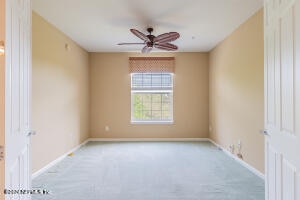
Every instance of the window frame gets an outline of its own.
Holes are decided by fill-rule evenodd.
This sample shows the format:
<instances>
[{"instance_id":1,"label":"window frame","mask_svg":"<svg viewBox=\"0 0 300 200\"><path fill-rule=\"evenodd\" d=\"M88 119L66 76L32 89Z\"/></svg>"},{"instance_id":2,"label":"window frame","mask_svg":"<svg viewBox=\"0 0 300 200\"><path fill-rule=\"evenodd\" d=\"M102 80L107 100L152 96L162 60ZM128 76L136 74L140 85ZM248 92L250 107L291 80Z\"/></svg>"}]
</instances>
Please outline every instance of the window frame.
<instances>
[{"instance_id":1,"label":"window frame","mask_svg":"<svg viewBox=\"0 0 300 200\"><path fill-rule=\"evenodd\" d=\"M134 90L132 86L133 84L133 75L136 74L144 74L146 73L144 72L140 73L132 73L130 74L130 78L131 84L130 82L131 98L131 124L174 124L174 117L173 113L174 107L173 109L174 103L174 74L169 72L147 72L146 74L157 74L155 73L164 74L170 74L171 76L172 85L171 85L170 89L160 89L156 88L152 89L144 89ZM143 94L141 93L154 94L171 94L170 103L170 114L171 118L167 120L152 120L154 119L148 120L144 119L142 120L138 120L134 119L134 95L132 94Z\"/></svg>"}]
</instances>

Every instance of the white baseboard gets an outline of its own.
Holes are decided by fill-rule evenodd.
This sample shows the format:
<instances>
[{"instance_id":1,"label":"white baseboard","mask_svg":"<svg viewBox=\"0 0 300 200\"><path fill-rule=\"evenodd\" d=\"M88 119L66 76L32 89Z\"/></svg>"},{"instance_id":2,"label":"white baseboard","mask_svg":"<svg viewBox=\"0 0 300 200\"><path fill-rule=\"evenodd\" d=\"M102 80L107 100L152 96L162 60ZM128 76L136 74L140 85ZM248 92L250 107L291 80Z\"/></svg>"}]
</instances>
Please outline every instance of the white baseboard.
<instances>
[{"instance_id":1,"label":"white baseboard","mask_svg":"<svg viewBox=\"0 0 300 200\"><path fill-rule=\"evenodd\" d=\"M92 141L107 142L181 142L189 142L206 141L210 141L210 139L208 138L89 138L88 141Z\"/></svg>"},{"instance_id":2,"label":"white baseboard","mask_svg":"<svg viewBox=\"0 0 300 200\"><path fill-rule=\"evenodd\" d=\"M46 171L53 166L61 161L65 158L71 153L75 151L86 144L89 140L88 139L86 140L82 143L77 146L61 156L56 159L48 164L44 167L37 171L32 174L32 179L36 178L38 176Z\"/></svg>"},{"instance_id":3,"label":"white baseboard","mask_svg":"<svg viewBox=\"0 0 300 200\"><path fill-rule=\"evenodd\" d=\"M237 161L240 164L245 167L253 173L259 177L264 180L265 179L265 175L247 163L243 160L239 158L233 154L229 152L229 151L218 144L214 141L210 139L209 140L209 141L219 148L226 154L230 157Z\"/></svg>"}]
</instances>

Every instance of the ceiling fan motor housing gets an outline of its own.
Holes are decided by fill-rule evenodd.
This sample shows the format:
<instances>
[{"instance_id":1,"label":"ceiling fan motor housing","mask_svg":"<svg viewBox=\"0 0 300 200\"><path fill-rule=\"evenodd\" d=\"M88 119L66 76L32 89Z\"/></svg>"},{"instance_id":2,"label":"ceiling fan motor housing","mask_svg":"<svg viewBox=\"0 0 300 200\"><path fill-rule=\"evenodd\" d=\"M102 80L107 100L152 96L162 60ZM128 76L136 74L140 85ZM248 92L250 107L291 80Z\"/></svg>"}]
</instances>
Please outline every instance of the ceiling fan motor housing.
<instances>
[{"instance_id":1,"label":"ceiling fan motor housing","mask_svg":"<svg viewBox=\"0 0 300 200\"><path fill-rule=\"evenodd\" d=\"M154 43L154 40L155 36L153 35L151 35L151 33L148 35L146 36L148 37L150 41L146 43L148 47L153 47Z\"/></svg>"},{"instance_id":2,"label":"ceiling fan motor housing","mask_svg":"<svg viewBox=\"0 0 300 200\"><path fill-rule=\"evenodd\" d=\"M153 29L154 28L150 27L148 28L147 29L147 30L150 34L150 36L153 31Z\"/></svg>"}]
</instances>

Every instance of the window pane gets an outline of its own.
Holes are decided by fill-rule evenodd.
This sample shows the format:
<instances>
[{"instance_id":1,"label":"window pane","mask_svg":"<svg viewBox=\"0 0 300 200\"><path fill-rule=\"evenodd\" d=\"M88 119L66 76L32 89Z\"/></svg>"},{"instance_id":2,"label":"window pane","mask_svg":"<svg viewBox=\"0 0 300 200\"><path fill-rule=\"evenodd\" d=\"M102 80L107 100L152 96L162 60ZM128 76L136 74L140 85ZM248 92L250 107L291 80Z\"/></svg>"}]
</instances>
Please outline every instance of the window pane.
<instances>
[{"instance_id":1,"label":"window pane","mask_svg":"<svg viewBox=\"0 0 300 200\"><path fill-rule=\"evenodd\" d=\"M162 74L162 86L166 86L164 87L168 86L171 86L172 84L172 76L169 74Z\"/></svg>"},{"instance_id":2,"label":"window pane","mask_svg":"<svg viewBox=\"0 0 300 200\"><path fill-rule=\"evenodd\" d=\"M173 85L172 74L166 73L138 73L132 75L132 108L132 120L137 121L170 121L173 119L172 112L172 104L173 98L172 91Z\"/></svg>"},{"instance_id":3,"label":"window pane","mask_svg":"<svg viewBox=\"0 0 300 200\"><path fill-rule=\"evenodd\" d=\"M143 110L134 110L134 119L139 119L143 118Z\"/></svg>"},{"instance_id":4,"label":"window pane","mask_svg":"<svg viewBox=\"0 0 300 200\"><path fill-rule=\"evenodd\" d=\"M156 103L152 102L152 110L154 111L158 111L162 110L162 104L160 103Z\"/></svg>"},{"instance_id":5,"label":"window pane","mask_svg":"<svg viewBox=\"0 0 300 200\"><path fill-rule=\"evenodd\" d=\"M144 102L149 102L150 103L152 98L151 94L147 93L144 93L143 95L142 93L143 99Z\"/></svg>"},{"instance_id":6,"label":"window pane","mask_svg":"<svg viewBox=\"0 0 300 200\"><path fill-rule=\"evenodd\" d=\"M166 103L170 103L171 101L172 95L168 93L167 94L163 94L162 97L162 102Z\"/></svg>"},{"instance_id":7,"label":"window pane","mask_svg":"<svg viewBox=\"0 0 300 200\"><path fill-rule=\"evenodd\" d=\"M134 111L133 119L137 120L141 120L150 121L171 120L172 119L171 114L171 99L171 95L167 93L133 93L134 98L132 99L134 100L133 105L133 113ZM165 102L161 101L164 99Z\"/></svg>"},{"instance_id":8,"label":"window pane","mask_svg":"<svg viewBox=\"0 0 300 200\"><path fill-rule=\"evenodd\" d=\"M161 83L162 79L161 78L161 74L153 74L152 77L152 87L157 87L155 88L160 87L161 87Z\"/></svg>"},{"instance_id":9,"label":"window pane","mask_svg":"<svg viewBox=\"0 0 300 200\"><path fill-rule=\"evenodd\" d=\"M171 110L171 106L170 103L162 103L162 110L165 111L170 111Z\"/></svg>"},{"instance_id":10,"label":"window pane","mask_svg":"<svg viewBox=\"0 0 300 200\"><path fill-rule=\"evenodd\" d=\"M170 88L173 86L172 75L173 74L167 73L137 73L132 75L132 83L131 85L133 89L141 88L145 88L149 89L154 88Z\"/></svg>"},{"instance_id":11,"label":"window pane","mask_svg":"<svg viewBox=\"0 0 300 200\"><path fill-rule=\"evenodd\" d=\"M168 112L163 111L162 114L162 119L169 120L167 119L171 119L171 114L172 113Z\"/></svg>"},{"instance_id":12,"label":"window pane","mask_svg":"<svg viewBox=\"0 0 300 200\"><path fill-rule=\"evenodd\" d=\"M151 110L151 102L143 102L143 106L144 110Z\"/></svg>"},{"instance_id":13,"label":"window pane","mask_svg":"<svg viewBox=\"0 0 300 200\"><path fill-rule=\"evenodd\" d=\"M132 77L132 87L137 87L141 85L143 85L143 76L140 74L138 74Z\"/></svg>"},{"instance_id":14,"label":"window pane","mask_svg":"<svg viewBox=\"0 0 300 200\"><path fill-rule=\"evenodd\" d=\"M134 108L137 109L142 110L143 108L142 109L143 104L142 100L142 98L143 100L142 95L138 94L134 94Z\"/></svg>"},{"instance_id":15,"label":"window pane","mask_svg":"<svg viewBox=\"0 0 300 200\"><path fill-rule=\"evenodd\" d=\"M152 118L151 115L151 111L147 110L144 110L143 113L143 119L148 120Z\"/></svg>"},{"instance_id":16,"label":"window pane","mask_svg":"<svg viewBox=\"0 0 300 200\"><path fill-rule=\"evenodd\" d=\"M152 119L157 120L161 120L161 113L162 115L161 111L152 111Z\"/></svg>"},{"instance_id":17,"label":"window pane","mask_svg":"<svg viewBox=\"0 0 300 200\"><path fill-rule=\"evenodd\" d=\"M152 79L151 74L144 74L143 79L143 87L151 87L152 81Z\"/></svg>"},{"instance_id":18,"label":"window pane","mask_svg":"<svg viewBox=\"0 0 300 200\"><path fill-rule=\"evenodd\" d=\"M159 103L161 102L161 98L162 94L152 94L152 102Z\"/></svg>"},{"instance_id":19,"label":"window pane","mask_svg":"<svg viewBox=\"0 0 300 200\"><path fill-rule=\"evenodd\" d=\"M141 94L134 94L133 110L133 114L135 119L138 119L143 117L142 112L143 114L143 109L142 96Z\"/></svg>"}]
</instances>

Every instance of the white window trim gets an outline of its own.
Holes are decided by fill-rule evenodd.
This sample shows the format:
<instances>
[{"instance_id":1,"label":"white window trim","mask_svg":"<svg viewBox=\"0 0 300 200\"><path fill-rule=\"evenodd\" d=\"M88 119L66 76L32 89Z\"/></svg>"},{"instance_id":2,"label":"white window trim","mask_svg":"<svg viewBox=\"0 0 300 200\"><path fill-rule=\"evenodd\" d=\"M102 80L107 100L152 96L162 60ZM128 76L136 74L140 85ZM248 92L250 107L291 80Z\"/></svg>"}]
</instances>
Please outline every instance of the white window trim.
<instances>
[{"instance_id":1,"label":"white window trim","mask_svg":"<svg viewBox=\"0 0 300 200\"><path fill-rule=\"evenodd\" d=\"M173 101L174 95L173 97L174 79L174 75L175 74L171 73L172 77L172 90L146 90L148 89L142 90L136 90L132 89L132 78L135 73L131 73L131 111L131 119L130 123L133 124L174 124L173 105L174 107ZM133 93L170 93L172 94L171 103L171 109L170 113L172 117L171 119L167 120L134 120L132 117L134 107L133 104L134 103L133 98Z\"/></svg>"},{"instance_id":2,"label":"white window trim","mask_svg":"<svg viewBox=\"0 0 300 200\"><path fill-rule=\"evenodd\" d=\"M169 124L172 125L170 124L174 124L174 123L173 119L172 121L132 121L129 123L134 124L159 124L157 125L162 124L162 125L167 124L165 125Z\"/></svg>"}]
</instances>

